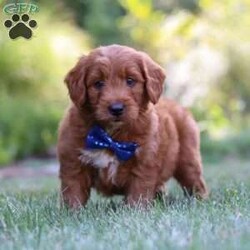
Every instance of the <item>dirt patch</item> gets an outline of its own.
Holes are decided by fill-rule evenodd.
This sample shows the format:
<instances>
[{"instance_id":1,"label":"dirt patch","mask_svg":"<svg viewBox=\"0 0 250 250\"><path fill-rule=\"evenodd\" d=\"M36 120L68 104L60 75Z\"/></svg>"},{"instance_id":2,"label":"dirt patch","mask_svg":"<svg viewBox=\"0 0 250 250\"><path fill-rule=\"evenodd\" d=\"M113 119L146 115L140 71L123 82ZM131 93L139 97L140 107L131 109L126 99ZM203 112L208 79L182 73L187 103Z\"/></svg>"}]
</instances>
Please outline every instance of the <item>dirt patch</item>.
<instances>
[{"instance_id":1,"label":"dirt patch","mask_svg":"<svg viewBox=\"0 0 250 250\"><path fill-rule=\"evenodd\" d=\"M0 168L0 179L13 178L19 178L17 177L24 178L30 178L40 176L57 176L58 174L59 169L59 165L56 159L28 159L11 165Z\"/></svg>"}]
</instances>

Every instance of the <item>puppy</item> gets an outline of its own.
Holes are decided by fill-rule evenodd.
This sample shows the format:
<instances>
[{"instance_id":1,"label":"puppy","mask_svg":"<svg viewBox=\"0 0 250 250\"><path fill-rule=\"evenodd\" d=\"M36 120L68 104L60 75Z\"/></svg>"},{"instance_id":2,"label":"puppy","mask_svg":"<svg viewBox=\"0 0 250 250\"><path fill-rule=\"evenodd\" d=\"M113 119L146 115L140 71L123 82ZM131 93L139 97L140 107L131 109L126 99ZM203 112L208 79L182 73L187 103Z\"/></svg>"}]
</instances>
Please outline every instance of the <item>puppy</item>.
<instances>
[{"instance_id":1,"label":"puppy","mask_svg":"<svg viewBox=\"0 0 250 250\"><path fill-rule=\"evenodd\" d=\"M132 206L139 202L144 205L153 200L162 189L166 181L174 177L189 195L195 195L200 198L206 198L208 194L202 174L202 166L199 148L199 130L190 113L173 101L169 100L159 100L162 92L165 75L164 70L146 54L125 46L113 45L96 48L87 56L83 56L65 78L72 104L66 114L60 125L58 144L58 156L60 163L61 192L63 200L70 208L77 208L87 203L92 187L106 196L117 195L123 195L127 204Z\"/></svg>"}]
</instances>

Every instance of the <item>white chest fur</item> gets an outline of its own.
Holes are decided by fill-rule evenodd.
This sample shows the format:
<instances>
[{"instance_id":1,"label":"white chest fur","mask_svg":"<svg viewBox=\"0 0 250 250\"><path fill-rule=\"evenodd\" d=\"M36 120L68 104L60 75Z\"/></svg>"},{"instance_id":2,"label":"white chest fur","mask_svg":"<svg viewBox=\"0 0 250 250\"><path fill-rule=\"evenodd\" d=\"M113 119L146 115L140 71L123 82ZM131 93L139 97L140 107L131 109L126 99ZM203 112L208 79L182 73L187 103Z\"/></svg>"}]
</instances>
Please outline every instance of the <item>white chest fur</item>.
<instances>
[{"instance_id":1,"label":"white chest fur","mask_svg":"<svg viewBox=\"0 0 250 250\"><path fill-rule=\"evenodd\" d=\"M99 170L101 176L102 171L104 168L108 168L108 178L112 180L113 183L115 180L117 169L119 165L119 162L115 156L112 156L108 154L105 151L101 150L87 150L81 149L79 159L83 164L87 164L99 169Z\"/></svg>"}]
</instances>

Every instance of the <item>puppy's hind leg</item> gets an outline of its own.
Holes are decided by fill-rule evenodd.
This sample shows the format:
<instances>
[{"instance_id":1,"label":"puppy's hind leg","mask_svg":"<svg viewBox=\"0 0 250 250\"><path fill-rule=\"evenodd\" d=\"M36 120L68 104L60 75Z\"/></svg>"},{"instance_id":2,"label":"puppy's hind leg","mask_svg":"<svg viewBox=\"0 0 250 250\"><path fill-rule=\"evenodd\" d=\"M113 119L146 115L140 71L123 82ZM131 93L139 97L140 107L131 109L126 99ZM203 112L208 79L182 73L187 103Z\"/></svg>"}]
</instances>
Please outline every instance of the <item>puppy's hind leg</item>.
<instances>
[{"instance_id":1,"label":"puppy's hind leg","mask_svg":"<svg viewBox=\"0 0 250 250\"><path fill-rule=\"evenodd\" d=\"M194 196L200 199L206 199L208 196L208 192L203 175L202 177L201 165L198 163L193 162L185 163L182 162L175 174L174 176L179 183L182 187L185 195L190 196Z\"/></svg>"},{"instance_id":2,"label":"puppy's hind leg","mask_svg":"<svg viewBox=\"0 0 250 250\"><path fill-rule=\"evenodd\" d=\"M205 181L202 175L202 165L200 152L199 132L198 128L195 122L191 116L187 116L184 121L182 129L180 132L180 149L178 161L176 170L174 176L179 183L182 187L186 195L195 196L198 198L204 199L208 197L208 191L206 186Z\"/></svg>"}]
</instances>

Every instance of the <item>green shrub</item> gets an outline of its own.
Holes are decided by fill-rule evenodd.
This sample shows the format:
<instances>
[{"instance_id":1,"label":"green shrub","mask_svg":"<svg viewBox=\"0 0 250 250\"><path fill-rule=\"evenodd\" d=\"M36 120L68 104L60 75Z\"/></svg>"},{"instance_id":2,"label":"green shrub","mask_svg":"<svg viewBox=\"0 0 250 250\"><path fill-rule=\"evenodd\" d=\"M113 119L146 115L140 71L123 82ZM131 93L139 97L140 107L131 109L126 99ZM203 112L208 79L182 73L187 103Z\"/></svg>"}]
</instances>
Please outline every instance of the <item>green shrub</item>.
<instances>
[{"instance_id":1,"label":"green shrub","mask_svg":"<svg viewBox=\"0 0 250 250\"><path fill-rule=\"evenodd\" d=\"M91 35L92 41L95 46L105 45L115 43L122 43L126 42L126 34L119 28L118 23L119 18L125 14L125 12L120 4L120 1L106 0L83 0L85 1L79 0L72 1L70 0L64 0L67 6L74 12L76 21L79 26L87 31Z\"/></svg>"},{"instance_id":2,"label":"green shrub","mask_svg":"<svg viewBox=\"0 0 250 250\"><path fill-rule=\"evenodd\" d=\"M68 102L66 88L63 84L63 79L68 70L72 67L80 55L84 53L88 48L88 37L71 25L70 20L65 13L58 10L55 16L57 4L51 3L53 8L45 8L40 4L42 11L34 15L34 19L38 22L38 26L34 31L34 36L29 40L18 38L12 41L8 36L8 29L0 29L0 115L0 165L7 164L17 159L34 154L39 154L45 151L56 142L57 128L60 118ZM3 23L7 16L1 15L0 22Z\"/></svg>"},{"instance_id":3,"label":"green shrub","mask_svg":"<svg viewBox=\"0 0 250 250\"><path fill-rule=\"evenodd\" d=\"M207 134L202 134L201 139L201 150L203 157L204 161L215 161L228 157L249 158L250 156L250 130L246 130L234 135L230 136L220 139L213 139Z\"/></svg>"},{"instance_id":4,"label":"green shrub","mask_svg":"<svg viewBox=\"0 0 250 250\"><path fill-rule=\"evenodd\" d=\"M50 104L52 103L35 103L34 100L24 99L17 99L19 98L12 99L5 96L1 96L0 103L1 108L0 113L1 120L0 127L0 163L4 164L8 163L14 159L18 159L33 154L39 154L46 151L53 143L55 145L58 122L62 114L61 108Z\"/></svg>"}]
</instances>

